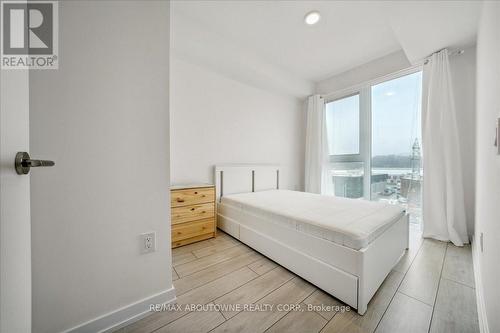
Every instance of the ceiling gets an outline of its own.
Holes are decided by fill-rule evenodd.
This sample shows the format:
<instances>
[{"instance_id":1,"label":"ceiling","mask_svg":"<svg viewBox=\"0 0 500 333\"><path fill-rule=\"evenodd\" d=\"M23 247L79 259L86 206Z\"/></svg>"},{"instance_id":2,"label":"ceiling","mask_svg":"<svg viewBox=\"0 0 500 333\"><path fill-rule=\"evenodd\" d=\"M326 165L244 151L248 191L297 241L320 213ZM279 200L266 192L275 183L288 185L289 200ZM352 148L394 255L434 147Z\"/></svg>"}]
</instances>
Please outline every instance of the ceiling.
<instances>
[{"instance_id":1,"label":"ceiling","mask_svg":"<svg viewBox=\"0 0 500 333\"><path fill-rule=\"evenodd\" d=\"M445 47L455 47L474 44L481 2L477 1L211 1L172 1L173 35L173 44L182 44L183 36L176 36L176 27L184 21L197 25L199 30L210 31L213 35L244 50L244 54L250 54L301 79L316 82L400 50L404 51L410 62L418 61L433 52ZM304 15L312 10L318 10L321 14L321 20L316 26L306 26L303 21ZM228 53L215 47L206 51L220 53L215 55L219 60L228 58Z\"/></svg>"}]
</instances>

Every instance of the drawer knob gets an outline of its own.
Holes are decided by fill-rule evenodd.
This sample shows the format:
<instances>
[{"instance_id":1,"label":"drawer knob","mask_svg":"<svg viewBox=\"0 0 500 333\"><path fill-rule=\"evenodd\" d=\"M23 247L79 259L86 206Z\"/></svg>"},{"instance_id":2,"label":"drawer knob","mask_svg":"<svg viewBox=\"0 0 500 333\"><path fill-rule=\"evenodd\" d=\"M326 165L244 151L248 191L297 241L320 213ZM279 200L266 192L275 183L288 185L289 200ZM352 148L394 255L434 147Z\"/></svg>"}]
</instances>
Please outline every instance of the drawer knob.
<instances>
[{"instance_id":1,"label":"drawer knob","mask_svg":"<svg viewBox=\"0 0 500 333\"><path fill-rule=\"evenodd\" d=\"M180 203L184 202L184 199L178 198L175 200Z\"/></svg>"},{"instance_id":2,"label":"drawer knob","mask_svg":"<svg viewBox=\"0 0 500 333\"><path fill-rule=\"evenodd\" d=\"M196 208L191 208L191 211L194 211L195 209Z\"/></svg>"},{"instance_id":3,"label":"drawer knob","mask_svg":"<svg viewBox=\"0 0 500 333\"><path fill-rule=\"evenodd\" d=\"M197 190L196 192L195 190L194 194L198 194Z\"/></svg>"}]
</instances>

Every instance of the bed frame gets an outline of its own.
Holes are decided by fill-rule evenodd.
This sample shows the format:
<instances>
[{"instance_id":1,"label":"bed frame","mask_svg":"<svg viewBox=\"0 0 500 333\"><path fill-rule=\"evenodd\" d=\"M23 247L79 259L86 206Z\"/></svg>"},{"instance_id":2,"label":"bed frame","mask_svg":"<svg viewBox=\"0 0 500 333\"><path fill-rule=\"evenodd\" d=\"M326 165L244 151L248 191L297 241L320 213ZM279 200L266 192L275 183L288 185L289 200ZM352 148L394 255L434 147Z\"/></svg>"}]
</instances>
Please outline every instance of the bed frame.
<instances>
[{"instance_id":1,"label":"bed frame","mask_svg":"<svg viewBox=\"0 0 500 333\"><path fill-rule=\"evenodd\" d=\"M219 228L303 278L354 308L362 315L366 312L368 303L391 270L397 263L408 247L409 241L409 221L407 213L393 225L364 248L356 250L274 223L270 223L254 215L244 224L227 216L228 207L221 203L222 196L231 194L252 192L279 188L280 167L276 165L238 165L216 165L215 170L217 212L217 224ZM266 223L267 230L265 234L258 227L259 223Z\"/></svg>"}]
</instances>

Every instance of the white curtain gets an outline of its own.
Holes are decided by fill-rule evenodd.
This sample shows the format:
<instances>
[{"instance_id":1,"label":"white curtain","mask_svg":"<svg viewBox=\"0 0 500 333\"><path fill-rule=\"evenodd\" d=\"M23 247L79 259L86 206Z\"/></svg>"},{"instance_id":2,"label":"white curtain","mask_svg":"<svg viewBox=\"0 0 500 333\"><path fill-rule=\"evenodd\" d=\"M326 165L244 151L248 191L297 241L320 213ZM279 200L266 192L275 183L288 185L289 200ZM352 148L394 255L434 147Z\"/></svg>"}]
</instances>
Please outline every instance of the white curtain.
<instances>
[{"instance_id":1,"label":"white curtain","mask_svg":"<svg viewBox=\"0 0 500 333\"><path fill-rule=\"evenodd\" d=\"M324 99L318 95L313 95L308 98L306 115L307 119L305 157L305 191L315 193L329 193L328 168L328 148L326 126L326 117Z\"/></svg>"},{"instance_id":2,"label":"white curtain","mask_svg":"<svg viewBox=\"0 0 500 333\"><path fill-rule=\"evenodd\" d=\"M424 169L423 192L423 236L444 241L449 241L458 246L468 243L461 164L456 113L448 57L448 52L446 49L432 55L428 62L424 67L423 76L422 124L423 138L423 165Z\"/></svg>"}]
</instances>

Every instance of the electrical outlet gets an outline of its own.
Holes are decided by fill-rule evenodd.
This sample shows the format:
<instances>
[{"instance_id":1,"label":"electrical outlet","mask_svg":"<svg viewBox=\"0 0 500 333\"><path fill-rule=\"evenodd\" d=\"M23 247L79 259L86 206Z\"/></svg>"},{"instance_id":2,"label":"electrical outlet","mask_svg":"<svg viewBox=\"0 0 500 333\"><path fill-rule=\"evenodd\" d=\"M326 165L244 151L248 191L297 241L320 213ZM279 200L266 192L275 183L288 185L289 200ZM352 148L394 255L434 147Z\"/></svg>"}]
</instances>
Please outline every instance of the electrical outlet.
<instances>
[{"instance_id":1,"label":"electrical outlet","mask_svg":"<svg viewBox=\"0 0 500 333\"><path fill-rule=\"evenodd\" d=\"M146 254L144 253L149 253L157 251L156 250L156 233L154 232L151 232L147 233L141 234L141 253Z\"/></svg>"}]
</instances>

